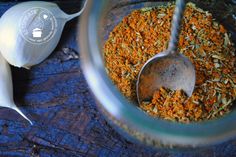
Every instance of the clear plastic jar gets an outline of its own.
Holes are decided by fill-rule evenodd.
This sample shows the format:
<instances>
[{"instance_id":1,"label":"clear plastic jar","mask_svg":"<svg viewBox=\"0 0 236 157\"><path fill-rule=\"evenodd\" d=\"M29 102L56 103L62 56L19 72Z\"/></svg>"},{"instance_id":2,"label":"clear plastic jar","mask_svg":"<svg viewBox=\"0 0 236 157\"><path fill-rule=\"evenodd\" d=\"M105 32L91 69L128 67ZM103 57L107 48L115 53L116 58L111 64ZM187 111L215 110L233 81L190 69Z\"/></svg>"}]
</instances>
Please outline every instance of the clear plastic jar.
<instances>
[{"instance_id":1,"label":"clear plastic jar","mask_svg":"<svg viewBox=\"0 0 236 157\"><path fill-rule=\"evenodd\" d=\"M180 148L201 147L223 142L236 136L236 112L234 111L221 118L213 120L196 123L185 124L175 123L159 119L152 118L141 111L138 107L131 103L117 90L115 86L109 78L105 70L102 47L112 29L121 21L123 17L127 15L133 10L145 7L157 6L171 1L122 0L118 1L114 0L100 0L98 1L89 1L86 9L81 18L80 23L79 40L80 40L82 67L87 81L93 93L98 101L98 107L104 114L110 123L124 136L131 140L156 147ZM213 13L213 15L219 22L224 24L228 31L232 33L232 38L235 43L236 25L236 18L235 1L204 1L194 0L195 4L200 7ZM229 7L234 5L234 9L230 8Z\"/></svg>"}]
</instances>

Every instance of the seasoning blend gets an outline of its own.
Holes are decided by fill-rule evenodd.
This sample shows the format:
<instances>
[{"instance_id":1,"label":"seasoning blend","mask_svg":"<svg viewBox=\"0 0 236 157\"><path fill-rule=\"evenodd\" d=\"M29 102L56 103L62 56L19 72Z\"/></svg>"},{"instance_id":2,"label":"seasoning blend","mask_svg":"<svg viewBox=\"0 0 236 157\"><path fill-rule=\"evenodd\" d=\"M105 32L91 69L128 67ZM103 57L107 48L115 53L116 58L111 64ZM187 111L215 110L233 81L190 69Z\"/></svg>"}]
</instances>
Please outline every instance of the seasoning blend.
<instances>
[{"instance_id":1,"label":"seasoning blend","mask_svg":"<svg viewBox=\"0 0 236 157\"><path fill-rule=\"evenodd\" d=\"M222 116L230 111L231 107L233 106L233 102L236 98L236 90L235 51L234 46L230 39L230 35L223 26L213 19L212 14L197 7L192 3L188 3L185 11L179 43L179 52L190 58L196 69L196 82L195 89L192 96L188 98L182 90L176 91L172 91L168 89L162 88L154 93L152 100L144 102L140 106L145 112L154 117L162 118L167 120L187 123L195 121L200 121L207 120ZM137 104L135 89L135 85L139 71L145 62L156 54L165 50L167 46L170 36L171 19L173 15L174 6L172 5L153 8L145 8L140 10L136 10L126 17L114 28L104 46L104 57L108 74L120 91L129 99Z\"/></svg>"}]
</instances>

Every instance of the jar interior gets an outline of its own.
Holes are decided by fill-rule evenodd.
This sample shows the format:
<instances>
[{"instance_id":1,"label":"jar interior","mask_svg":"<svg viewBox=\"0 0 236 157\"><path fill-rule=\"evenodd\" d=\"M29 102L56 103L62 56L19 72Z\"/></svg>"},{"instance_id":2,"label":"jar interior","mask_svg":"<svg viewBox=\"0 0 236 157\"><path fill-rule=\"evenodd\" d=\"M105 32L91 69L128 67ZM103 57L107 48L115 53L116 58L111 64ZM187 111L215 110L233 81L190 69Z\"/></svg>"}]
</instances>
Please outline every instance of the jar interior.
<instances>
[{"instance_id":1,"label":"jar interior","mask_svg":"<svg viewBox=\"0 0 236 157\"><path fill-rule=\"evenodd\" d=\"M85 75L92 90L104 109L115 117L123 120L129 126L134 126L138 130L152 136L153 138L162 136L163 139L178 143L181 142L196 145L205 145L210 144L231 138L236 134L236 127L232 125L235 121L236 114L235 110L223 117L213 120L187 124L175 123L160 119L156 119L146 115L145 113L139 110L136 106L131 104L119 91L113 83L107 74L105 68L103 54L103 46L108 37L109 34L113 29L122 19L125 16L132 12L133 10L145 7L154 7L160 5L165 5L167 1L155 1L133 0L129 1L125 0L118 1L114 0L107 1L91 2L90 10L82 19L81 33L84 37L88 36L88 39L82 39L86 42L81 42L81 47L85 50L81 52L84 58L83 64ZM210 5L209 3L214 1L206 1L194 0L195 4L200 7L213 13L213 16L216 17L219 22L224 24L228 31L232 33L232 39L235 38L236 20L234 18L235 11L224 7L225 13L223 17L223 13L219 13L217 8L214 6L218 5L221 8L223 1L217 2ZM215 9L216 14L212 11L209 9ZM231 5L231 1L230 3L226 5ZM182 141L178 140L182 138Z\"/></svg>"},{"instance_id":2,"label":"jar interior","mask_svg":"<svg viewBox=\"0 0 236 157\"><path fill-rule=\"evenodd\" d=\"M110 33L115 27L115 26L119 24L125 16L129 15L132 11L143 8L147 7L151 7L153 8L158 6L167 5L175 2L170 0L168 1L158 0L160 1L147 1L137 0L133 1L122 0L120 1L110 0L103 5L103 12L100 19L98 30L100 51L99 50L101 56L103 56L103 47L104 44L108 38ZM191 0L188 2L193 2L198 7L210 12L216 20L218 22L224 26L228 32L232 35L231 38L234 43L236 43L236 20L235 5L233 2L229 1L207 1ZM233 102L233 106L235 106L236 100ZM137 106L137 103L133 103L134 106ZM105 62L103 57L103 63Z\"/></svg>"}]
</instances>

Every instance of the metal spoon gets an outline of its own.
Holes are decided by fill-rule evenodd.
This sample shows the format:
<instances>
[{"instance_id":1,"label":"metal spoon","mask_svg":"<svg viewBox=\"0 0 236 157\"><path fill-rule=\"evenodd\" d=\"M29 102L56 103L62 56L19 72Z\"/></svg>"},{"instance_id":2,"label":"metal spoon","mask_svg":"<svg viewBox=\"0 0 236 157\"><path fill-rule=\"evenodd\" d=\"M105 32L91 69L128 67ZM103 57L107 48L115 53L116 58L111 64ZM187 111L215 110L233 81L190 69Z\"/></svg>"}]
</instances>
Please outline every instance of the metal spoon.
<instances>
[{"instance_id":1,"label":"metal spoon","mask_svg":"<svg viewBox=\"0 0 236 157\"><path fill-rule=\"evenodd\" d=\"M147 61L142 68L139 74L137 82L136 87L137 96L139 104L146 100L150 100L152 97L155 91L161 87L165 87L172 90L176 90L181 89L190 97L194 89L195 83L195 70L194 66L190 60L182 54L177 52L177 48L181 23L186 4L184 0L176 0L176 6L175 11L172 22L171 37L167 50L156 55Z\"/></svg>"}]
</instances>

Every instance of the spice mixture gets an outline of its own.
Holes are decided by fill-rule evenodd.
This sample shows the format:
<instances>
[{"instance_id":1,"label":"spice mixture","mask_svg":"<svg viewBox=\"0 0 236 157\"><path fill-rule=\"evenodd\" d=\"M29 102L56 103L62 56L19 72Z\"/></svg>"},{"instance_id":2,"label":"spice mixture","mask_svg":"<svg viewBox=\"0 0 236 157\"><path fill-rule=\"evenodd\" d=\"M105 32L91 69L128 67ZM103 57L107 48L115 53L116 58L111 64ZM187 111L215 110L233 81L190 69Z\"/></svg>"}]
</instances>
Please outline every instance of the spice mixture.
<instances>
[{"instance_id":1,"label":"spice mixture","mask_svg":"<svg viewBox=\"0 0 236 157\"><path fill-rule=\"evenodd\" d=\"M164 119L169 120L183 122L195 121L199 120L200 116L201 116L203 111L202 106L199 106L198 102L193 103L194 100L190 98L189 100L188 97L182 90L172 91L168 89L162 88L161 88L155 92L153 96L153 98L151 102L143 102L140 107L152 116L157 116Z\"/></svg>"},{"instance_id":2,"label":"spice mixture","mask_svg":"<svg viewBox=\"0 0 236 157\"><path fill-rule=\"evenodd\" d=\"M230 40L230 36L222 25L221 25L214 20L211 13L202 10L198 8L192 3L188 3L185 12L182 24L182 29L179 41L179 51L189 58L195 66L196 72L196 80L195 89L192 96L188 98L182 91L172 91L162 88L156 91L151 102L143 102L140 107L145 111L152 116L167 119L173 121L185 122L198 121L215 118L223 115L229 112L236 97L236 91L235 50L233 44ZM153 8L146 8L134 11L123 19L114 29L110 34L104 46L104 55L107 71L114 83L123 94L132 101L137 102L136 97L135 85L137 80L138 74L145 62L156 54L167 49L170 36L171 23L174 10L174 5L170 5Z\"/></svg>"}]
</instances>

